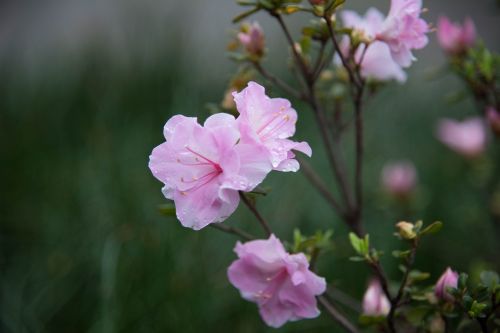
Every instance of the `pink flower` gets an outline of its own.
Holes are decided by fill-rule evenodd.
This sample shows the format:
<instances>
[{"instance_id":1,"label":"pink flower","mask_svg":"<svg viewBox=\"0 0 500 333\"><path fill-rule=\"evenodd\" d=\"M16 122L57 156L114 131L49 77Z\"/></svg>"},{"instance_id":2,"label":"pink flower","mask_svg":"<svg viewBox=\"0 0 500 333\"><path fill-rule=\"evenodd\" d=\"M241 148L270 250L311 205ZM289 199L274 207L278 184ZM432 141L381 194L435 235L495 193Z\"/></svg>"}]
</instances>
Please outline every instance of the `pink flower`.
<instances>
[{"instance_id":1,"label":"pink flower","mask_svg":"<svg viewBox=\"0 0 500 333\"><path fill-rule=\"evenodd\" d=\"M495 134L500 136L500 112L493 107L492 108L491 106L487 108L486 113L486 118L491 128Z\"/></svg>"},{"instance_id":2,"label":"pink flower","mask_svg":"<svg viewBox=\"0 0 500 333\"><path fill-rule=\"evenodd\" d=\"M458 282L459 274L448 267L444 273L441 276L437 282L434 289L435 294L438 299L448 301L453 301L453 296L448 293L447 288L457 288Z\"/></svg>"},{"instance_id":3,"label":"pink flower","mask_svg":"<svg viewBox=\"0 0 500 333\"><path fill-rule=\"evenodd\" d=\"M295 134L295 125L297 118L297 114L288 100L280 98L269 98L265 93L265 88L254 82L249 82L247 87L238 93L233 93L235 102L240 115L237 120L241 135L241 142L253 145L257 145L265 147L268 151L268 155L274 169L280 171L296 171L300 168L298 161L294 159L295 156L292 150L300 151L311 157L312 151L309 145L305 142L295 142L287 139Z\"/></svg>"},{"instance_id":4,"label":"pink flower","mask_svg":"<svg viewBox=\"0 0 500 333\"><path fill-rule=\"evenodd\" d=\"M369 316L387 316L390 311L391 305L382 288L379 281L374 278L370 283L363 297L362 306L363 310L363 314Z\"/></svg>"},{"instance_id":5,"label":"pink flower","mask_svg":"<svg viewBox=\"0 0 500 333\"><path fill-rule=\"evenodd\" d=\"M357 50L355 56L355 61L359 63L361 60L361 74L363 78L372 79L380 81L385 81L393 79L399 82L406 82L406 74L398 63L395 62L391 55L391 51L388 45L384 42L378 41L373 39L382 28L384 20L384 16L376 8L370 8L366 13L364 17L359 16L356 12L347 10L341 13L342 19L344 26L355 29L366 38L371 41L365 53L366 44L362 44ZM342 45L344 55L349 54L349 38L344 38ZM335 62L340 63L339 58Z\"/></svg>"},{"instance_id":6,"label":"pink flower","mask_svg":"<svg viewBox=\"0 0 500 333\"><path fill-rule=\"evenodd\" d=\"M461 122L449 119L440 120L438 127L437 136L441 142L448 146L451 149L469 158L473 158L482 154L486 146L486 133L484 123L482 119L478 117L473 117Z\"/></svg>"},{"instance_id":7,"label":"pink flower","mask_svg":"<svg viewBox=\"0 0 500 333\"><path fill-rule=\"evenodd\" d=\"M393 163L389 163L385 165L382 171L382 183L385 189L390 193L396 196L405 197L411 193L414 189L416 185L417 177L416 169L412 163L408 161L403 161L401 162Z\"/></svg>"},{"instance_id":8,"label":"pink flower","mask_svg":"<svg viewBox=\"0 0 500 333\"><path fill-rule=\"evenodd\" d=\"M426 35L429 31L428 25L420 16L422 9L422 0L391 0L391 6L387 17L384 22L381 31L377 34L377 39L385 42L389 45L393 59L402 67L409 67L414 59L412 52L413 49L420 49L426 46L429 40Z\"/></svg>"},{"instance_id":9,"label":"pink flower","mask_svg":"<svg viewBox=\"0 0 500 333\"><path fill-rule=\"evenodd\" d=\"M476 38L476 32L474 23L470 18L466 18L463 25L452 23L448 17L443 16L439 18L437 29L438 27L437 35L438 41L441 47L447 52L451 54L458 54L463 52L474 45Z\"/></svg>"},{"instance_id":10,"label":"pink flower","mask_svg":"<svg viewBox=\"0 0 500 333\"><path fill-rule=\"evenodd\" d=\"M245 48L248 53L252 55L261 56L264 52L264 35L263 31L258 22L254 22L248 25L244 25L244 28L246 31L238 33L238 38L240 42Z\"/></svg>"},{"instance_id":11,"label":"pink flower","mask_svg":"<svg viewBox=\"0 0 500 333\"><path fill-rule=\"evenodd\" d=\"M174 116L165 124L164 133L166 141L154 149L150 157L149 166L154 176L165 184L162 191L166 198L174 200L176 208L176 214L183 226L198 230L211 223L221 222L234 212L239 202L239 191L250 191L256 187L272 169L267 157L267 151L258 146L245 144L236 144L240 138L239 132L234 117L228 114L220 113L210 117L205 121L204 126L199 125L196 118L179 115Z\"/></svg>"},{"instance_id":12,"label":"pink flower","mask_svg":"<svg viewBox=\"0 0 500 333\"><path fill-rule=\"evenodd\" d=\"M324 278L318 276L308 269L309 265L304 253L292 254L287 253L279 239L272 234L269 239L252 241L242 244L238 242L235 249L239 259L233 262L228 269L228 277L230 281L240 292L242 297L258 304L260 315L266 324L272 327L279 327L288 321L295 321L300 319L317 317L319 313L315 296L325 293L326 285Z\"/></svg>"}]
</instances>

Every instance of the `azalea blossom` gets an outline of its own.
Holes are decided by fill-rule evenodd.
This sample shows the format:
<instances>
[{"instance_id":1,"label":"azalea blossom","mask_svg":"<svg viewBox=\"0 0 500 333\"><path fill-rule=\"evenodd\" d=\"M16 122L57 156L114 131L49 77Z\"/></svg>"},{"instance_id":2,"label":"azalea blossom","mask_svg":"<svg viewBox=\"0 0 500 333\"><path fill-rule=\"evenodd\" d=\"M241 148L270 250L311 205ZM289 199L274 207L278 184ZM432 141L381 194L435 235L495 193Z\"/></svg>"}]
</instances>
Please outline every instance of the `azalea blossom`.
<instances>
[{"instance_id":1,"label":"azalea blossom","mask_svg":"<svg viewBox=\"0 0 500 333\"><path fill-rule=\"evenodd\" d=\"M437 36L440 46L447 52L451 54L458 54L463 52L474 45L476 38L476 31L474 23L470 18L466 18L463 25L451 22L447 16L443 16L439 18L437 28Z\"/></svg>"},{"instance_id":2,"label":"azalea blossom","mask_svg":"<svg viewBox=\"0 0 500 333\"><path fill-rule=\"evenodd\" d=\"M245 89L238 93L233 93L234 98L239 114L237 121L241 134L241 142L246 144L262 146L267 150L269 159L274 169L280 171L297 171L300 167L298 161L294 159L295 155L292 150L299 151L311 157L312 151L307 142L296 142L288 139L295 134L295 124L297 120L297 112L292 108L291 104L287 99L279 98L270 98L265 93L265 88L258 84L251 81Z\"/></svg>"},{"instance_id":3,"label":"azalea blossom","mask_svg":"<svg viewBox=\"0 0 500 333\"><path fill-rule=\"evenodd\" d=\"M354 56L356 62L360 64L360 73L363 78L372 79L379 81L395 80L402 83L406 81L406 74L399 64L392 58L391 51L388 45L384 42L375 40L375 37L382 28L384 20L383 14L374 8L370 8L363 17L359 15L354 11L346 10L341 13L341 16L344 26L350 28L357 30L359 34L369 41L369 46L363 44L358 47ZM343 39L341 46L343 55L348 55L350 46L348 37ZM335 62L340 63L339 58Z\"/></svg>"},{"instance_id":4,"label":"azalea blossom","mask_svg":"<svg viewBox=\"0 0 500 333\"><path fill-rule=\"evenodd\" d=\"M183 226L198 230L211 223L221 222L234 212L239 202L239 191L251 191L262 181L272 168L267 158L267 151L260 146L238 143L241 137L234 117L228 114L220 113L208 118L202 127L198 122L196 118L179 115L174 116L165 124L164 133L166 141L154 149L150 157L149 166L154 176L165 184L162 190L164 196L168 199L174 200L177 216Z\"/></svg>"},{"instance_id":5,"label":"azalea blossom","mask_svg":"<svg viewBox=\"0 0 500 333\"><path fill-rule=\"evenodd\" d=\"M387 316L390 311L391 305L382 288L379 281L374 278L370 283L363 297L362 306L363 310L363 314L369 316Z\"/></svg>"},{"instance_id":6,"label":"azalea blossom","mask_svg":"<svg viewBox=\"0 0 500 333\"><path fill-rule=\"evenodd\" d=\"M422 0L391 0L391 6L388 14L384 22L381 30L377 35L377 39L385 42L389 45L393 59L402 67L409 67L415 59L412 53L412 49L420 49L426 46L429 38L425 35L429 32L428 24L420 16L422 9Z\"/></svg>"},{"instance_id":7,"label":"azalea blossom","mask_svg":"<svg viewBox=\"0 0 500 333\"><path fill-rule=\"evenodd\" d=\"M317 317L320 313L317 307L316 296L326 292L326 283L324 278L318 276L309 270L309 262L303 253L293 254L287 253L279 239L272 235L266 240L256 240L243 243L238 242L234 250L239 258L231 264L228 270L228 277L232 285L239 289L242 297L258 305L260 314L265 323L272 327L279 327L288 321L295 321L300 319Z\"/></svg>"},{"instance_id":8,"label":"azalea blossom","mask_svg":"<svg viewBox=\"0 0 500 333\"><path fill-rule=\"evenodd\" d=\"M441 120L438 125L437 136L440 141L456 152L469 158L473 158L482 154L486 147L486 143L487 139L486 135L486 131L483 119L476 117L472 117L461 122L449 119Z\"/></svg>"},{"instance_id":9,"label":"azalea blossom","mask_svg":"<svg viewBox=\"0 0 500 333\"><path fill-rule=\"evenodd\" d=\"M404 197L411 193L414 189L416 185L417 178L417 174L416 170L414 166L411 162L407 161L402 161L400 162L388 163L383 167L382 174L382 184L387 191L392 194L396 196L400 196Z\"/></svg>"},{"instance_id":10,"label":"azalea blossom","mask_svg":"<svg viewBox=\"0 0 500 333\"><path fill-rule=\"evenodd\" d=\"M444 273L440 277L435 286L434 291L437 298L442 300L449 301L453 301L453 297L447 290L447 288L457 288L458 282L459 274L448 267Z\"/></svg>"}]
</instances>

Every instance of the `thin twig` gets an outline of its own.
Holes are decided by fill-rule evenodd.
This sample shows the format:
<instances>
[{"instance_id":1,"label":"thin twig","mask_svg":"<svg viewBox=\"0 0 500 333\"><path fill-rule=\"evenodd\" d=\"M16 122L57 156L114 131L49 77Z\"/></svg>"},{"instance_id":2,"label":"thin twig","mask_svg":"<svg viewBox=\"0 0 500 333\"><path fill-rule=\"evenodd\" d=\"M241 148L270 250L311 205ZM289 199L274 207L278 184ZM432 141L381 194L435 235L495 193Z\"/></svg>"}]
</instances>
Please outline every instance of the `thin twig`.
<instances>
[{"instance_id":1,"label":"thin twig","mask_svg":"<svg viewBox=\"0 0 500 333\"><path fill-rule=\"evenodd\" d=\"M348 73L351 82L359 89L360 85L358 81L356 79L356 75L355 77L354 72L341 50L340 46L336 38L333 30L331 18L327 15L325 15L324 18L326 20L327 26L331 40L332 40L334 47L342 63L342 64Z\"/></svg>"},{"instance_id":2,"label":"thin twig","mask_svg":"<svg viewBox=\"0 0 500 333\"><path fill-rule=\"evenodd\" d=\"M344 217L344 213L342 208L334 196L327 187L324 182L308 162L301 158L299 160L301 165L301 169L304 174L309 181L318 191L323 197L334 209L340 217Z\"/></svg>"},{"instance_id":3,"label":"thin twig","mask_svg":"<svg viewBox=\"0 0 500 333\"><path fill-rule=\"evenodd\" d=\"M318 296L318 300L319 302L325 309L332 318L337 322L347 331L351 333L360 333L359 329L355 326L342 314L327 300L325 296Z\"/></svg>"},{"instance_id":4,"label":"thin twig","mask_svg":"<svg viewBox=\"0 0 500 333\"><path fill-rule=\"evenodd\" d=\"M243 230L236 227L230 226L225 225L220 223L216 223L214 224L210 224L211 227L226 233L235 235L247 241L255 239L255 237L249 233Z\"/></svg>"},{"instance_id":5,"label":"thin twig","mask_svg":"<svg viewBox=\"0 0 500 333\"><path fill-rule=\"evenodd\" d=\"M273 75L266 70L262 66L259 62L255 61L251 63L261 75L275 85L280 89L296 98L303 100L305 99L305 97L295 89L290 86L285 82L277 77Z\"/></svg>"},{"instance_id":6,"label":"thin twig","mask_svg":"<svg viewBox=\"0 0 500 333\"><path fill-rule=\"evenodd\" d=\"M272 233L270 226L267 222L261 215L252 202L250 202L244 193L240 191L239 194L241 199L250 210L255 216L263 228L267 235L269 237Z\"/></svg>"}]
</instances>

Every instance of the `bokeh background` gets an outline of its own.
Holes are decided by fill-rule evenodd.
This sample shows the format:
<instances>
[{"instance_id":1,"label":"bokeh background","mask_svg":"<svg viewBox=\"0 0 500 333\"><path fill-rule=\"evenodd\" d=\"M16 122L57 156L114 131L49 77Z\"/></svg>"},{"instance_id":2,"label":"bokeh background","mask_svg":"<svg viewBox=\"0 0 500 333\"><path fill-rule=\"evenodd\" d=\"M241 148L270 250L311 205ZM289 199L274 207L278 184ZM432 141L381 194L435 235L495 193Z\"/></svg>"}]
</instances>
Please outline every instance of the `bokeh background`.
<instances>
[{"instance_id":1,"label":"bokeh background","mask_svg":"<svg viewBox=\"0 0 500 333\"><path fill-rule=\"evenodd\" d=\"M13 1L0 2L0 323L0 332L272 332L261 321L254 305L243 301L226 279L226 269L234 257L235 238L210 228L197 232L183 228L175 219L160 215L158 205L166 202L160 191L161 184L152 177L147 166L150 150L163 141L162 126L173 113L208 117L207 103L219 103L236 66L225 55L234 16L241 10L231 1L115 0ZM392 235L394 224L401 218L445 221L442 233L425 241L416 261L419 268L432 274L432 283L448 265L473 275L483 268L500 269L499 239L488 217L485 185L494 163L486 158L474 163L467 162L438 143L434 135L436 120L445 116L459 119L475 113L473 102L468 97L449 103L465 87L445 70L445 59L432 36L429 46L416 54L419 59L409 71L409 80L405 85L389 84L370 102L366 112L366 141L367 161L365 173L366 207L364 220L376 247L387 251L383 263L394 280L400 276L390 252L401 245ZM362 264L350 262L351 253L346 230L300 172L296 174L275 173L264 182L273 191L257 204L282 240L291 240L293 227L299 226L305 234L328 228L335 229L333 250L319 259L319 270L329 281L359 301L370 273ZM486 45L497 51L500 11L495 0L466 1L444 0L424 2L429 11L425 17L432 23L444 12L457 21L471 15ZM385 161L411 159L419 170L419 188L410 209L403 210L383 194L378 176ZM256 15L266 32L270 54L265 65L287 78L286 46L277 27L268 17ZM311 163L327 176L327 164L308 108L295 101L299 116L297 137L312 143L314 153ZM325 317L286 325L278 332L333 332L331 318ZM226 223L260 233L252 217L243 206ZM365 10L369 4L386 10L390 1L347 0L346 7ZM299 14L290 21L296 34L308 18Z\"/></svg>"}]
</instances>

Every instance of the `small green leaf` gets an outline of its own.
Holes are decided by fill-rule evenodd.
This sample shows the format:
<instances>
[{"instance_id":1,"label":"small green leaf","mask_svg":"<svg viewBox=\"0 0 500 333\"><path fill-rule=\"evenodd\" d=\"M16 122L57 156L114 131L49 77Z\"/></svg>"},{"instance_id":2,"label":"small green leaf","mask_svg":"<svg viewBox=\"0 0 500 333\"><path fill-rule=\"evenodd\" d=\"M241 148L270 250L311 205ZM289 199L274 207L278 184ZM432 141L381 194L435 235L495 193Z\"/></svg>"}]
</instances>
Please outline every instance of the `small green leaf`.
<instances>
[{"instance_id":1,"label":"small green leaf","mask_svg":"<svg viewBox=\"0 0 500 333\"><path fill-rule=\"evenodd\" d=\"M411 272L410 270L409 276L411 280L416 282L425 280L429 278L430 276L430 274L426 272L422 272L418 270L412 270Z\"/></svg>"},{"instance_id":2,"label":"small green leaf","mask_svg":"<svg viewBox=\"0 0 500 333\"><path fill-rule=\"evenodd\" d=\"M258 7L254 7L256 8L251 9L240 14L235 17L232 21L233 23L237 23L255 13L259 11L261 9Z\"/></svg>"},{"instance_id":3,"label":"small green leaf","mask_svg":"<svg viewBox=\"0 0 500 333\"><path fill-rule=\"evenodd\" d=\"M420 235L431 234L437 233L438 232L442 229L443 223L439 221L436 221L423 229L420 233Z\"/></svg>"},{"instance_id":4,"label":"small green leaf","mask_svg":"<svg viewBox=\"0 0 500 333\"><path fill-rule=\"evenodd\" d=\"M493 292L500 283L500 279L497 273L492 271L485 271L480 274L480 280L482 284L486 287L487 287L490 292Z\"/></svg>"},{"instance_id":5,"label":"small green leaf","mask_svg":"<svg viewBox=\"0 0 500 333\"><path fill-rule=\"evenodd\" d=\"M468 275L465 273L460 273L458 283L459 289L465 289L467 285Z\"/></svg>"},{"instance_id":6,"label":"small green leaf","mask_svg":"<svg viewBox=\"0 0 500 333\"><path fill-rule=\"evenodd\" d=\"M410 250L402 251L396 250L392 252L392 254L393 256L400 259L404 259L408 257L410 253Z\"/></svg>"},{"instance_id":7,"label":"small green leaf","mask_svg":"<svg viewBox=\"0 0 500 333\"><path fill-rule=\"evenodd\" d=\"M352 232L350 233L349 234L349 238L352 246L357 253L361 254L361 240L357 235Z\"/></svg>"}]
</instances>

